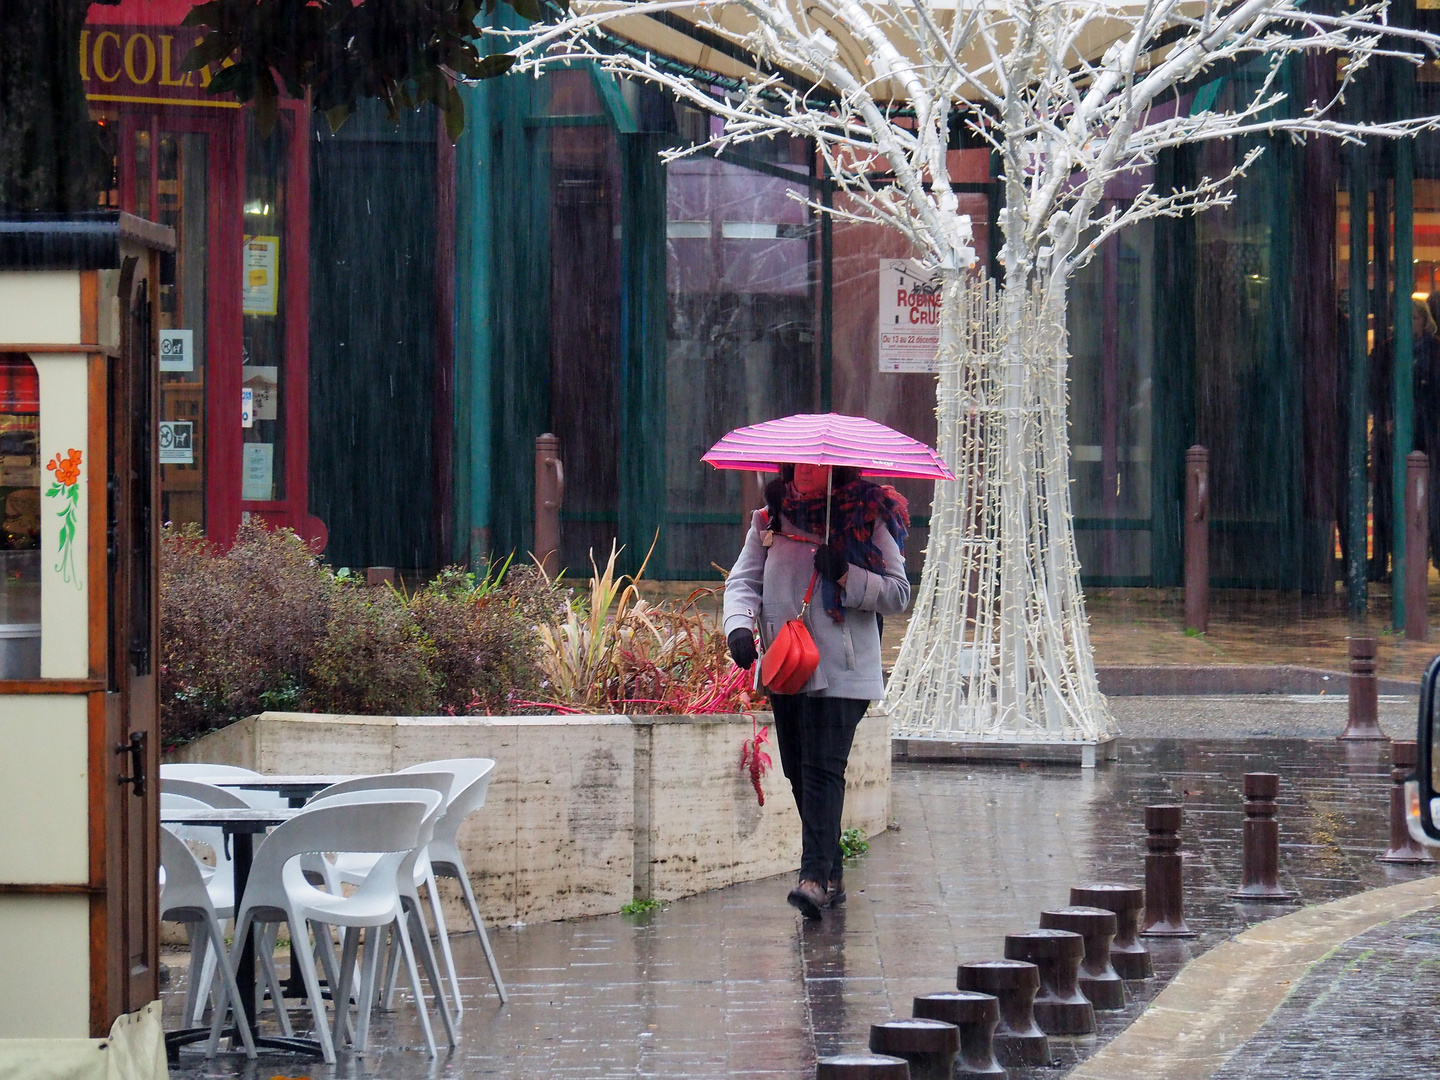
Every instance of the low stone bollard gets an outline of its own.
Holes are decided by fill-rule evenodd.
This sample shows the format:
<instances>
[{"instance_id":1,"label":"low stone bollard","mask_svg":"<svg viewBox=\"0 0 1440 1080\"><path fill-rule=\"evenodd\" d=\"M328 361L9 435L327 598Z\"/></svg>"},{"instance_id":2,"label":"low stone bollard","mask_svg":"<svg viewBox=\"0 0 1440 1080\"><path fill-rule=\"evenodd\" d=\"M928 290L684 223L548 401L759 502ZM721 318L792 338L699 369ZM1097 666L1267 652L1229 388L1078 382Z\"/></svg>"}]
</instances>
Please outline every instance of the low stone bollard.
<instances>
[{"instance_id":1,"label":"low stone bollard","mask_svg":"<svg viewBox=\"0 0 1440 1080\"><path fill-rule=\"evenodd\" d=\"M1196 937L1184 922L1179 829L1182 822L1183 811L1179 805L1156 805L1145 807L1146 840L1143 936L1170 937Z\"/></svg>"},{"instance_id":2,"label":"low stone bollard","mask_svg":"<svg viewBox=\"0 0 1440 1080\"><path fill-rule=\"evenodd\" d=\"M1378 639L1365 637L1347 638L1350 667L1348 683L1348 701L1347 724L1339 739L1347 741L1382 741L1388 738L1378 724L1378 680L1376 675Z\"/></svg>"},{"instance_id":3,"label":"low stone bollard","mask_svg":"<svg viewBox=\"0 0 1440 1080\"><path fill-rule=\"evenodd\" d=\"M1256 902L1280 902L1293 900L1295 896L1278 885L1279 829L1276 820L1279 775L1267 773L1249 773L1244 776L1245 819L1242 829L1242 881L1240 889L1231 895L1234 899Z\"/></svg>"},{"instance_id":4,"label":"low stone bollard","mask_svg":"<svg viewBox=\"0 0 1440 1080\"><path fill-rule=\"evenodd\" d=\"M944 1021L956 1026L959 1038L959 1055L953 1072L957 1080L985 1077L1005 1077L1005 1069L997 1062L994 1050L994 1032L1000 1019L999 1000L992 994L969 991L954 991L915 997L912 1010L915 1017Z\"/></svg>"},{"instance_id":5,"label":"low stone bollard","mask_svg":"<svg viewBox=\"0 0 1440 1080\"><path fill-rule=\"evenodd\" d=\"M1021 961L999 960L960 964L957 973L957 985L960 990L994 995L998 1001L999 1019L992 1039L997 1059L1006 1066L1034 1066L1048 1064L1051 1059L1047 1035L1035 1023L1033 1007L1040 984L1039 970L1035 964Z\"/></svg>"},{"instance_id":6,"label":"low stone bollard","mask_svg":"<svg viewBox=\"0 0 1440 1080\"><path fill-rule=\"evenodd\" d=\"M1082 906L1071 907L1041 912L1040 925L1042 929L1066 930L1080 935L1084 941L1084 953L1077 979L1079 989L1097 1011L1110 1011L1123 1009L1125 1005L1124 985L1110 960L1110 950L1117 928L1117 919L1114 913L1101 908Z\"/></svg>"},{"instance_id":7,"label":"low stone bollard","mask_svg":"<svg viewBox=\"0 0 1440 1080\"><path fill-rule=\"evenodd\" d=\"M911 1080L950 1080L960 1044L957 1026L946 1021L924 1018L912 1018L874 1024L870 1028L869 1047L873 1053L902 1058L908 1062Z\"/></svg>"},{"instance_id":8,"label":"low stone bollard","mask_svg":"<svg viewBox=\"0 0 1440 1080\"><path fill-rule=\"evenodd\" d=\"M1405 798L1405 783L1415 769L1417 754L1416 743L1412 740L1398 740L1391 743L1392 768L1391 774L1389 846L1384 854L1377 857L1377 861L1409 865L1433 863L1433 859L1424 847L1414 840L1407 828Z\"/></svg>"},{"instance_id":9,"label":"low stone bollard","mask_svg":"<svg viewBox=\"0 0 1440 1080\"><path fill-rule=\"evenodd\" d=\"M840 1055L818 1060L816 1068L816 1080L908 1080L911 1074L908 1062L902 1058L871 1053Z\"/></svg>"},{"instance_id":10,"label":"low stone bollard","mask_svg":"<svg viewBox=\"0 0 1440 1080\"><path fill-rule=\"evenodd\" d=\"M1099 908L1113 912L1117 921L1116 935L1111 944L1110 955L1112 966L1122 979L1145 979L1153 976L1153 967L1149 951L1137 939L1141 915L1144 908L1144 891L1141 887L1115 884L1094 884L1085 886L1071 887L1069 904Z\"/></svg>"},{"instance_id":11,"label":"low stone bollard","mask_svg":"<svg viewBox=\"0 0 1440 1080\"><path fill-rule=\"evenodd\" d=\"M1039 971L1040 985L1034 1005L1035 1020L1040 1029L1050 1035L1081 1035L1096 1031L1094 1008L1079 990L1077 981L1080 964L1085 952L1085 943L1081 935L1066 930L1041 930L1005 935L1005 958L1035 963Z\"/></svg>"}]
</instances>

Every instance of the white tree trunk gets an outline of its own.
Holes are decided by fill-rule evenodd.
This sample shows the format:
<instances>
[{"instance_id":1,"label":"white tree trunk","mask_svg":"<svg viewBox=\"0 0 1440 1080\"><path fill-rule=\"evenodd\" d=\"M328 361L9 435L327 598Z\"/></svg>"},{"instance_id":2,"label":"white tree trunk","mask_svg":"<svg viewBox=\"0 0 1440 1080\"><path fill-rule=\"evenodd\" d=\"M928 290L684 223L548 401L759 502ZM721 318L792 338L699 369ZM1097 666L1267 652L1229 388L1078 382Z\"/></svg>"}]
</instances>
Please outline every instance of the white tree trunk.
<instances>
[{"instance_id":1,"label":"white tree trunk","mask_svg":"<svg viewBox=\"0 0 1440 1080\"><path fill-rule=\"evenodd\" d=\"M1066 342L1063 288L1055 285L1045 294L1014 287L1000 294L989 281L958 274L947 279L943 300L937 396L938 447L957 479L936 484L929 545L915 608L882 704L896 736L970 741L1091 742L1114 733L1114 723L1097 685L1084 612L1070 508L1066 414Z\"/></svg>"}]
</instances>

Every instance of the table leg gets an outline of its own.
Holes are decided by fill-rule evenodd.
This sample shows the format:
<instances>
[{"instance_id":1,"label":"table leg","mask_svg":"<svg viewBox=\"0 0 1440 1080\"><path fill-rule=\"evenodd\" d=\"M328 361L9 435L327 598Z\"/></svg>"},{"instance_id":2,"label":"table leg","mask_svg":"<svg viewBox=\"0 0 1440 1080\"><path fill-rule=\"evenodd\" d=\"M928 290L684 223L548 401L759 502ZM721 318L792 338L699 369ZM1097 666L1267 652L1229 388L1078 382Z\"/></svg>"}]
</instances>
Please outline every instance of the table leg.
<instances>
[{"instance_id":1,"label":"table leg","mask_svg":"<svg viewBox=\"0 0 1440 1080\"><path fill-rule=\"evenodd\" d=\"M250 1027L252 1036L258 1034L256 1019L258 1012L255 991L255 938L259 930L258 924L252 923L251 931L247 936L239 958L236 974L244 1017L243 1022ZM247 832L237 832L232 836L233 852L233 879L235 912L240 911L252 864L254 834ZM241 1023L241 1018L237 1016L236 1021Z\"/></svg>"}]
</instances>

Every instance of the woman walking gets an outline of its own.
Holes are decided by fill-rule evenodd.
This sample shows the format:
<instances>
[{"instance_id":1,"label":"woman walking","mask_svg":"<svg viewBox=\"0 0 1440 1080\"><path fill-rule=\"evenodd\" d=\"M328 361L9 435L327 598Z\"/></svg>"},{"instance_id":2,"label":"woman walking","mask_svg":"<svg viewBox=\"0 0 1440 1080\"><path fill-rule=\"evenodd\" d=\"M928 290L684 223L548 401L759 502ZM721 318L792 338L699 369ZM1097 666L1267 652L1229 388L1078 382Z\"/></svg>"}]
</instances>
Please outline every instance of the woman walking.
<instances>
[{"instance_id":1,"label":"woman walking","mask_svg":"<svg viewBox=\"0 0 1440 1080\"><path fill-rule=\"evenodd\" d=\"M819 654L818 667L796 694L771 693L778 749L802 821L802 859L798 882L787 899L809 919L820 919L822 908L844 901L840 840L846 766L856 726L870 703L883 695L879 616L904 612L911 592L904 565L903 544L909 525L907 503L894 489L862 479L857 469L797 464L781 466L781 477L766 488L767 508L754 512L746 541L724 587L724 626L731 657L746 670L757 662L756 626L768 643L788 620L799 618L807 592L815 584L818 600L805 619ZM826 543L827 487L833 490L828 509L829 539Z\"/></svg>"}]
</instances>

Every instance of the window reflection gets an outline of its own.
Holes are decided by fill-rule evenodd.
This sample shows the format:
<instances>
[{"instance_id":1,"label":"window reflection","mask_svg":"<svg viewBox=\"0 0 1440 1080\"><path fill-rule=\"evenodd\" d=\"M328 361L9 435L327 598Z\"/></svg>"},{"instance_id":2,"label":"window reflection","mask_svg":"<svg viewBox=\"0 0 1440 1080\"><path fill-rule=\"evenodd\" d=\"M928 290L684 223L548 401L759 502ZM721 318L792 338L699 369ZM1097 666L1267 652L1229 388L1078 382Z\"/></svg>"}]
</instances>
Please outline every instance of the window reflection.
<instances>
[{"instance_id":1,"label":"window reflection","mask_svg":"<svg viewBox=\"0 0 1440 1080\"><path fill-rule=\"evenodd\" d=\"M27 679L40 677L40 550L39 392L37 371L28 357L20 354L0 354L0 505L3 509L3 523L0 527L0 679Z\"/></svg>"}]
</instances>

